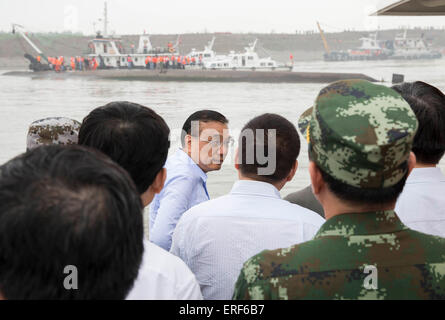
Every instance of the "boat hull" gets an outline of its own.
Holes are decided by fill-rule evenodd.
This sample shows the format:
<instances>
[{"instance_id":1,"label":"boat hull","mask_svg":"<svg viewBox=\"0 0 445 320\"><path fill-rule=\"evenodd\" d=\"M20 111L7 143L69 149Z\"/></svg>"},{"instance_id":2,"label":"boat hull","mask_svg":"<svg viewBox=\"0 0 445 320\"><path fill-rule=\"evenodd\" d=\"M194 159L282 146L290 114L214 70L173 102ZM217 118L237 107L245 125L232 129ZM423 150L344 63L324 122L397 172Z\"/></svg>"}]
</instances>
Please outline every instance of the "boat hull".
<instances>
[{"instance_id":1,"label":"boat hull","mask_svg":"<svg viewBox=\"0 0 445 320\"><path fill-rule=\"evenodd\" d=\"M266 83L328 83L340 80L351 79L361 79L376 82L377 80L363 74L357 73L341 73L307 72L273 71L235 71L229 70L225 71L219 70L173 70L169 69L165 73L158 70L105 70L87 71L47 72L9 72L2 75L7 76L24 76L36 78L50 78L57 79L80 78L121 80L134 81L169 81L192 82L243 82Z\"/></svg>"}]
</instances>

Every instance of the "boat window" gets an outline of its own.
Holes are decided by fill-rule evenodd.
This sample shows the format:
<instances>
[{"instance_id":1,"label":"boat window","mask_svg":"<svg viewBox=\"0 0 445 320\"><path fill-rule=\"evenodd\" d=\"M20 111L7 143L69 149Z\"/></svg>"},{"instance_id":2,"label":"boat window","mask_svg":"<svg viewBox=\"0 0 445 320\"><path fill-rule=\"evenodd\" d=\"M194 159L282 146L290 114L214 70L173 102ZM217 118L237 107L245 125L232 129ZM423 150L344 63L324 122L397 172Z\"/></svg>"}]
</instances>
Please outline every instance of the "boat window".
<instances>
[{"instance_id":1,"label":"boat window","mask_svg":"<svg viewBox=\"0 0 445 320\"><path fill-rule=\"evenodd\" d=\"M267 65L264 63L259 64L262 66L263 66Z\"/></svg>"},{"instance_id":2,"label":"boat window","mask_svg":"<svg viewBox=\"0 0 445 320\"><path fill-rule=\"evenodd\" d=\"M135 60L136 63L138 60L138 58L133 59Z\"/></svg>"},{"instance_id":3,"label":"boat window","mask_svg":"<svg viewBox=\"0 0 445 320\"><path fill-rule=\"evenodd\" d=\"M122 62L125 62L125 58L122 58Z\"/></svg>"},{"instance_id":4,"label":"boat window","mask_svg":"<svg viewBox=\"0 0 445 320\"><path fill-rule=\"evenodd\" d=\"M209 54L204 54L204 57L208 58L212 56Z\"/></svg>"},{"instance_id":5,"label":"boat window","mask_svg":"<svg viewBox=\"0 0 445 320\"><path fill-rule=\"evenodd\" d=\"M238 58L239 57L235 56L234 55L233 60L238 60Z\"/></svg>"},{"instance_id":6,"label":"boat window","mask_svg":"<svg viewBox=\"0 0 445 320\"><path fill-rule=\"evenodd\" d=\"M104 43L103 48L104 53L107 53L107 45L108 44Z\"/></svg>"},{"instance_id":7,"label":"boat window","mask_svg":"<svg viewBox=\"0 0 445 320\"><path fill-rule=\"evenodd\" d=\"M110 62L110 59L108 58L105 60L108 62Z\"/></svg>"},{"instance_id":8,"label":"boat window","mask_svg":"<svg viewBox=\"0 0 445 320\"><path fill-rule=\"evenodd\" d=\"M248 60L253 60L255 58L252 56L248 56Z\"/></svg>"},{"instance_id":9,"label":"boat window","mask_svg":"<svg viewBox=\"0 0 445 320\"><path fill-rule=\"evenodd\" d=\"M269 66L273 66L273 63L268 63Z\"/></svg>"},{"instance_id":10,"label":"boat window","mask_svg":"<svg viewBox=\"0 0 445 320\"><path fill-rule=\"evenodd\" d=\"M213 63L212 62L211 67L215 67L217 65Z\"/></svg>"},{"instance_id":11,"label":"boat window","mask_svg":"<svg viewBox=\"0 0 445 320\"><path fill-rule=\"evenodd\" d=\"M224 63L224 66L227 67L228 67L228 63Z\"/></svg>"}]
</instances>

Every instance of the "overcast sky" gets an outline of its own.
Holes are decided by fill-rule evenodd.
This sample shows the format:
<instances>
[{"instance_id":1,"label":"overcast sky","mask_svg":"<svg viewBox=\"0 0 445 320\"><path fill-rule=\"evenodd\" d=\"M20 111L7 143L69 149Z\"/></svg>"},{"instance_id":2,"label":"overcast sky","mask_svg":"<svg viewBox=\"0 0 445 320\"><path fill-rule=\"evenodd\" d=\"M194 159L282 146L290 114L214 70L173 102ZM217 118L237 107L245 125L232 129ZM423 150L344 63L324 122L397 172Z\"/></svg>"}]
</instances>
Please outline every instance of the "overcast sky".
<instances>
[{"instance_id":1,"label":"overcast sky","mask_svg":"<svg viewBox=\"0 0 445 320\"><path fill-rule=\"evenodd\" d=\"M316 30L316 21L320 21L325 31L341 31L345 29L363 30L382 29L404 26L424 26L445 27L445 17L369 17L369 13L373 12L397 1L395 0L271 0L267 1L249 0L193 0L189 1L183 0L107 0L110 24L108 29L119 34L138 34L144 31L154 34L170 34L196 32L224 32L293 33L297 30ZM98 21L103 15L104 0L0 0L0 31L11 31L10 23L23 24L30 31L38 32L53 31L70 31L94 34L94 24L102 29L102 22Z\"/></svg>"}]
</instances>

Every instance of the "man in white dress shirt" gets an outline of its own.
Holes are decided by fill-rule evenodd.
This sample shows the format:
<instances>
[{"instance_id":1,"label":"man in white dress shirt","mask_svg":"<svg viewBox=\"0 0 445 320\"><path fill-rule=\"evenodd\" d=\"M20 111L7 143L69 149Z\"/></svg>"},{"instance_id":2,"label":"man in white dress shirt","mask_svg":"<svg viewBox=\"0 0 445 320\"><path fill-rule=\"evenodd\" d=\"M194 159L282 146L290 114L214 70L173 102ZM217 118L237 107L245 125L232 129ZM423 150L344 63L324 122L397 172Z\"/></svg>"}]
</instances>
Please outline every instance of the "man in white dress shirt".
<instances>
[{"instance_id":1,"label":"man in white dress shirt","mask_svg":"<svg viewBox=\"0 0 445 320\"><path fill-rule=\"evenodd\" d=\"M130 173L141 196L141 200L144 207L148 206L156 195L162 190L166 177L166 171L163 167L166 161L169 147L169 129L162 117L149 108L130 102L112 102L105 106L96 108L84 119L79 132L79 144L98 149L104 153ZM144 253L138 276L127 299L148 300L202 300L200 289L195 277L183 261L152 243L144 240Z\"/></svg>"},{"instance_id":2,"label":"man in white dress shirt","mask_svg":"<svg viewBox=\"0 0 445 320\"><path fill-rule=\"evenodd\" d=\"M437 166L445 152L445 95L438 89L423 82L416 82L412 83L405 83L392 88L398 91L410 105L419 120L419 128L415 137L412 151L416 155L417 163L407 180L405 187L397 202L396 211L401 220L410 228L425 233L445 237L445 176Z\"/></svg>"},{"instance_id":3,"label":"man in white dress shirt","mask_svg":"<svg viewBox=\"0 0 445 320\"><path fill-rule=\"evenodd\" d=\"M244 262L252 256L264 250L288 246L310 240L316 233L324 221L318 214L281 199L279 191L294 177L298 164L297 159L300 148L300 142L295 126L283 117L273 114L265 114L251 120L243 129L239 139L239 147L236 168L240 177L228 195L202 203L192 208L184 214L174 232L171 252L181 258L195 274L201 287L204 299L222 300L231 299L234 289L234 285Z\"/></svg>"}]
</instances>

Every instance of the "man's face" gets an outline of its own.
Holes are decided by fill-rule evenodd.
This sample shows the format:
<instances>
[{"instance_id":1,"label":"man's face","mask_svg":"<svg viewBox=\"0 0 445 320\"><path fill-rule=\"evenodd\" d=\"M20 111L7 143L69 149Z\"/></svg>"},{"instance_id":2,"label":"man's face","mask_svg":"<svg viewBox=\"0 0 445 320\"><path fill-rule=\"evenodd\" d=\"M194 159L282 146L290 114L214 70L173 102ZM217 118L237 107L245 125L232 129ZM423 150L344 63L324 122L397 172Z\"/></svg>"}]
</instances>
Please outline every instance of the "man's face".
<instances>
[{"instance_id":1,"label":"man's face","mask_svg":"<svg viewBox=\"0 0 445 320\"><path fill-rule=\"evenodd\" d=\"M194 125L192 122L192 130L190 150L192 158L204 172L208 172L221 169L222 164L233 141L229 134L228 125L214 121L210 122L199 122L199 135L197 126L198 122L195 123L196 127L194 129Z\"/></svg>"}]
</instances>

